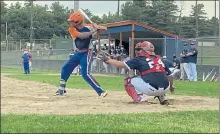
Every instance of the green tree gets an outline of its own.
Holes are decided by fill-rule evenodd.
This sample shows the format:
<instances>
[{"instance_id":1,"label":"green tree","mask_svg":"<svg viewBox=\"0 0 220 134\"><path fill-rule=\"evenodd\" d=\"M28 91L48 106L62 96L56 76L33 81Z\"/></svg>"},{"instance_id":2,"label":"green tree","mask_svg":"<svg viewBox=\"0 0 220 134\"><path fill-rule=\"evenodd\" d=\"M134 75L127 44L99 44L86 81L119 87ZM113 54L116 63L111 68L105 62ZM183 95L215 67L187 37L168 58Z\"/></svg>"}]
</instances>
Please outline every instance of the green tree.
<instances>
[{"instance_id":1,"label":"green tree","mask_svg":"<svg viewBox=\"0 0 220 134\"><path fill-rule=\"evenodd\" d=\"M197 5L192 5L192 10L190 16L194 19L194 23L192 25L196 27L196 16L197 13L198 21L198 36L202 36L206 35L206 33L205 29L207 29L205 21L206 21L207 17L205 17L206 14L204 9L204 5L203 4L199 4L196 6ZM194 32L193 30L194 34L196 34L196 28L195 28Z\"/></svg>"},{"instance_id":2,"label":"green tree","mask_svg":"<svg viewBox=\"0 0 220 134\"><path fill-rule=\"evenodd\" d=\"M6 9L7 4L4 3L6 2L1 1L1 40L5 40L6 39L5 35L6 31L6 22L5 19L6 21L5 16L6 18L5 14L7 13L7 7Z\"/></svg>"},{"instance_id":3,"label":"green tree","mask_svg":"<svg viewBox=\"0 0 220 134\"><path fill-rule=\"evenodd\" d=\"M122 19L124 20L128 20L141 21L142 15L143 15L142 13L143 11L141 7L139 7L138 1L132 2L130 1L125 2L123 5L122 3L121 9Z\"/></svg>"},{"instance_id":4,"label":"green tree","mask_svg":"<svg viewBox=\"0 0 220 134\"><path fill-rule=\"evenodd\" d=\"M165 1L161 0L152 0L152 4L149 16L148 24L154 27L164 30L174 33L178 32L176 30L177 25L176 27L177 17L178 7L179 6L175 5L174 0Z\"/></svg>"}]
</instances>

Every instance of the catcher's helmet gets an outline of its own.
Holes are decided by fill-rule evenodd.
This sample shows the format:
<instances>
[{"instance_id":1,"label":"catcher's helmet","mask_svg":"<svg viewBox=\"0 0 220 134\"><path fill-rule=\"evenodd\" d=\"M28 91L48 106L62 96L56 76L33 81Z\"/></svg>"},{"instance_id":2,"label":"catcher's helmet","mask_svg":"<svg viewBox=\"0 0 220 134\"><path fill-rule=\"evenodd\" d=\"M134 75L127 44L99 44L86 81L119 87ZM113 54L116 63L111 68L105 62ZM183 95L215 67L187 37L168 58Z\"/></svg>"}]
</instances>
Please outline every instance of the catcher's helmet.
<instances>
[{"instance_id":1,"label":"catcher's helmet","mask_svg":"<svg viewBox=\"0 0 220 134\"><path fill-rule=\"evenodd\" d=\"M69 22L73 22L75 27L77 25L78 25L84 21L84 19L83 15L79 12L75 12L71 14L68 19Z\"/></svg>"},{"instance_id":2,"label":"catcher's helmet","mask_svg":"<svg viewBox=\"0 0 220 134\"><path fill-rule=\"evenodd\" d=\"M136 44L135 49L136 56L142 56L151 55L155 55L154 50L154 46L151 42L147 41L143 41L145 42L140 42Z\"/></svg>"}]
</instances>

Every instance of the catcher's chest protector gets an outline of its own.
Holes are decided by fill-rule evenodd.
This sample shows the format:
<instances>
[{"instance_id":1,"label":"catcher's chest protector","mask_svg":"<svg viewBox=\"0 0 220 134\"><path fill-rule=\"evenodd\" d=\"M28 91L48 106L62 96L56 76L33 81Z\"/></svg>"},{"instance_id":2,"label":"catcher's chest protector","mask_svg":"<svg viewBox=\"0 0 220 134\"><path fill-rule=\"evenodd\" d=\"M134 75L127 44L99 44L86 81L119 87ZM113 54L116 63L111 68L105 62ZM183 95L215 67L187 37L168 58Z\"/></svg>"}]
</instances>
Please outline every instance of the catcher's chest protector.
<instances>
[{"instance_id":1,"label":"catcher's chest protector","mask_svg":"<svg viewBox=\"0 0 220 134\"><path fill-rule=\"evenodd\" d=\"M162 61L161 60L160 56L156 56L156 58L155 59L150 57L149 55L146 55L146 61L147 61L150 68L150 69L147 70L139 73L142 75L144 75L149 73L158 72L165 72L165 68L164 70L165 67Z\"/></svg>"},{"instance_id":2,"label":"catcher's chest protector","mask_svg":"<svg viewBox=\"0 0 220 134\"><path fill-rule=\"evenodd\" d=\"M131 77L127 77L124 81L124 87L129 96L133 99L134 102L138 102L142 99L141 98L137 93L134 87L131 83Z\"/></svg>"}]
</instances>

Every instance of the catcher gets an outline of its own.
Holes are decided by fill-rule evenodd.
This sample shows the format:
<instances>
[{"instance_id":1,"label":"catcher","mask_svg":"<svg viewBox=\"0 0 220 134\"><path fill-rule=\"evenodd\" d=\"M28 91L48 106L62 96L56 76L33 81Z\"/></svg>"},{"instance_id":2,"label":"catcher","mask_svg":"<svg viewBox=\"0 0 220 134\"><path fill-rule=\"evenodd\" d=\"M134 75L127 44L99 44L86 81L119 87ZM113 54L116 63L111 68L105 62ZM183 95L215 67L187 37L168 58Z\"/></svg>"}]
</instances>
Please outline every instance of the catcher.
<instances>
[{"instance_id":1,"label":"catcher","mask_svg":"<svg viewBox=\"0 0 220 134\"><path fill-rule=\"evenodd\" d=\"M107 30L107 28L106 27L95 24L84 24L84 18L82 14L78 12L75 12L70 15L68 20L70 24L69 28L68 30L71 36L75 43L74 49L76 49L76 51L73 56L70 57L68 61L64 64L61 70L61 74L60 85L58 90L55 95L64 95L65 92L66 94L65 86L66 88L66 83L72 72L80 63L81 69L81 74L84 80L96 91L99 96L105 97L107 94L107 92L105 92L91 75L90 73L91 67L91 62L93 57L92 54L93 53L92 49L93 45L92 46L91 40L93 36L93 34L97 33L97 31L102 30Z\"/></svg>"},{"instance_id":2,"label":"catcher","mask_svg":"<svg viewBox=\"0 0 220 134\"><path fill-rule=\"evenodd\" d=\"M135 53L136 57L129 60L125 62L112 59L111 57L104 53L100 53L97 57L107 63L117 67L131 69L136 70L139 72L140 76L128 77L124 80L124 87L129 96L133 99L134 102L147 102L147 99L143 97L143 93L149 96L154 96L159 99L161 105L167 105L169 104L168 99L165 94L169 89L171 86L167 75L171 73L161 60L160 56L154 54L154 45L147 41L143 41L145 42L140 42L136 44L135 49Z\"/></svg>"}]
</instances>

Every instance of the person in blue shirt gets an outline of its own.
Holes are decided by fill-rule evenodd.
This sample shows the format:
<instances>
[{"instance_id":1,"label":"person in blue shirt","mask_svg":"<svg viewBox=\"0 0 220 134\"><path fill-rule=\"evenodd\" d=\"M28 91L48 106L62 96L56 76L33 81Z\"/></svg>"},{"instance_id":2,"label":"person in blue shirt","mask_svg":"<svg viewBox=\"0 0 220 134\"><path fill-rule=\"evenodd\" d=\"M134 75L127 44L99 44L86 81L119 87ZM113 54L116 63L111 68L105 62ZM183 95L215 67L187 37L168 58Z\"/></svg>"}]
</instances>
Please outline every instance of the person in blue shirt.
<instances>
[{"instance_id":1,"label":"person in blue shirt","mask_svg":"<svg viewBox=\"0 0 220 134\"><path fill-rule=\"evenodd\" d=\"M23 61L24 73L26 74L30 74L29 61L29 57L28 52L29 51L25 50L23 56L22 55Z\"/></svg>"},{"instance_id":2,"label":"person in blue shirt","mask_svg":"<svg viewBox=\"0 0 220 134\"><path fill-rule=\"evenodd\" d=\"M189 80L192 81L197 81L197 72L196 65L197 61L198 49L197 51L196 47L194 43L189 44L191 45L191 50L190 48L188 55L187 53L189 64L190 76Z\"/></svg>"}]
</instances>

